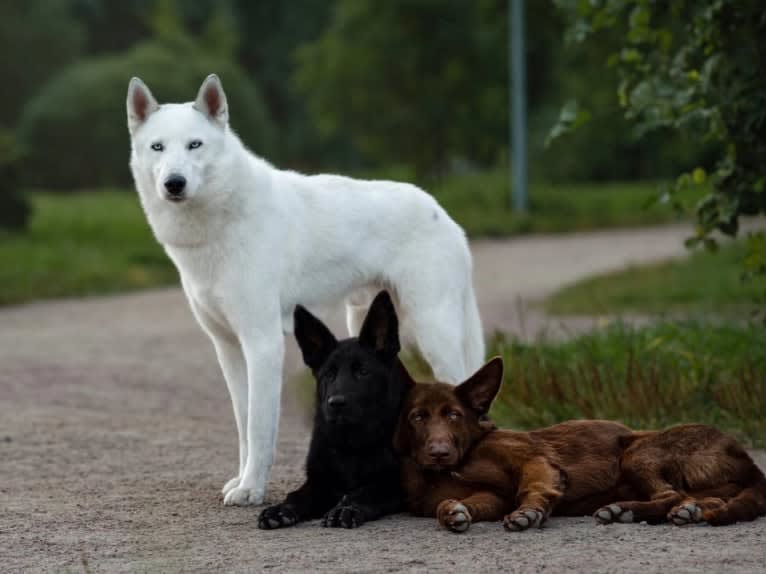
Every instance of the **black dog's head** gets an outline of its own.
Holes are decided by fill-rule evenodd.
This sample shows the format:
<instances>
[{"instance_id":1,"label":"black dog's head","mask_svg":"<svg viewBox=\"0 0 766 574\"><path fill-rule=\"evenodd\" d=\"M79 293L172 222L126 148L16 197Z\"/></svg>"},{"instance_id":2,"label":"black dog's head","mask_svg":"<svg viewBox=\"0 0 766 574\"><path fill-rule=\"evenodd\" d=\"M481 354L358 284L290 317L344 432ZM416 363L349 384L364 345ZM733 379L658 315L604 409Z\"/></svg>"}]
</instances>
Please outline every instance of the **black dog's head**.
<instances>
[{"instance_id":1,"label":"black dog's head","mask_svg":"<svg viewBox=\"0 0 766 574\"><path fill-rule=\"evenodd\" d=\"M384 291L376 296L365 319L359 337L338 341L321 321L301 306L297 306L294 315L294 333L303 354L305 364L311 368L317 382L316 422L325 430L344 439L340 442L360 444L378 439L382 433L391 432L406 393L413 384L397 357L400 348L397 317L390 296Z\"/></svg>"}]
</instances>

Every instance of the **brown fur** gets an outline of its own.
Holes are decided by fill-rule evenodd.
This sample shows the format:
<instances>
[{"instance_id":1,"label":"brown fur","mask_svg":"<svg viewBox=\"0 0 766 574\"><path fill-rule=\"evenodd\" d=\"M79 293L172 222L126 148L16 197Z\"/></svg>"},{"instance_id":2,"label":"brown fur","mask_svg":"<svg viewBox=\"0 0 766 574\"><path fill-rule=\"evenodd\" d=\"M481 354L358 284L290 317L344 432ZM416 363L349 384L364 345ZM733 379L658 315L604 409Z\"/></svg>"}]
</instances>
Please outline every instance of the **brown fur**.
<instances>
[{"instance_id":1,"label":"brown fur","mask_svg":"<svg viewBox=\"0 0 766 574\"><path fill-rule=\"evenodd\" d=\"M502 379L502 360L495 358L459 387L438 383L416 385L407 398L395 436L396 447L402 456L402 473L410 511L419 516L436 516L443 526L458 533L466 530L472 522L502 520L508 530L521 530L543 524L549 515L574 515L593 514L599 522L671 521L678 525L704 521L717 526L751 519L766 514L766 479L737 441L710 426L694 424L682 425L659 431L634 431L618 423L598 420L570 421L527 433L496 429L484 419Z\"/></svg>"}]
</instances>

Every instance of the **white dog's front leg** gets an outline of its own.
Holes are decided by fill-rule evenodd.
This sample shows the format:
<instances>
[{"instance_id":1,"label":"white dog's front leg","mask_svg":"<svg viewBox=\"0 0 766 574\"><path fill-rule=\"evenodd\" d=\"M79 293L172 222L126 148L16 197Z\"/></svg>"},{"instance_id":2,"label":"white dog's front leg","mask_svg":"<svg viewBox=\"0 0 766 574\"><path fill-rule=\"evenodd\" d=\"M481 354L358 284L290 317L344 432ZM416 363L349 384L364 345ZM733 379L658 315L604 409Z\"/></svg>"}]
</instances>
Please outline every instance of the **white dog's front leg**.
<instances>
[{"instance_id":1,"label":"white dog's front leg","mask_svg":"<svg viewBox=\"0 0 766 574\"><path fill-rule=\"evenodd\" d=\"M245 469L247 457L247 424L248 390L246 361L243 352L239 343L235 338L211 335L230 395L234 412L236 425L238 433L239 459L239 465L237 475L226 483L221 491L224 496L231 490L238 486Z\"/></svg>"},{"instance_id":2,"label":"white dog's front leg","mask_svg":"<svg viewBox=\"0 0 766 574\"><path fill-rule=\"evenodd\" d=\"M243 348L247 365L248 381L247 452L246 463L238 484L225 495L224 505L239 505L260 504L264 498L275 449L280 408L280 400L282 383L281 379L284 353L284 338L280 330L268 336L266 340L250 341L246 338L243 342Z\"/></svg>"}]
</instances>

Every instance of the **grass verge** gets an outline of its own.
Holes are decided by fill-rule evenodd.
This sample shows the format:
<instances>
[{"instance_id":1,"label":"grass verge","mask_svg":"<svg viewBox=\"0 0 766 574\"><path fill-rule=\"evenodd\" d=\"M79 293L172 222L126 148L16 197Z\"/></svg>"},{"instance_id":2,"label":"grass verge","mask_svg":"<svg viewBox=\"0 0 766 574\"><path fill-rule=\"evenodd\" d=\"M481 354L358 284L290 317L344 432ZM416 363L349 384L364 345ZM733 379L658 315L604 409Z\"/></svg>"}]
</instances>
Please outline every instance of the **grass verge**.
<instances>
[{"instance_id":1,"label":"grass verge","mask_svg":"<svg viewBox=\"0 0 766 574\"><path fill-rule=\"evenodd\" d=\"M762 275L742 279L745 246L736 242L716 252L699 251L684 259L631 267L624 270L591 277L564 288L553 295L545 303L546 310L556 314L616 314L627 313L658 314L669 313L690 315L713 314L720 316L743 317L753 312L766 295L766 276Z\"/></svg>"},{"instance_id":2,"label":"grass verge","mask_svg":"<svg viewBox=\"0 0 766 574\"><path fill-rule=\"evenodd\" d=\"M659 428L683 422L700 422L715 425L735 435L749 445L766 447L766 325L732 325L686 322L637 327L618 324L562 342L539 341L534 344L526 344L498 335L490 346L490 355L498 354L504 357L506 365L505 383L493 407L493 416L503 426L526 429L545 426L568 419L595 418L617 420L637 429Z\"/></svg>"},{"instance_id":3,"label":"grass verge","mask_svg":"<svg viewBox=\"0 0 766 574\"><path fill-rule=\"evenodd\" d=\"M0 237L0 304L14 304L35 299L98 294L174 283L178 280L175 269L152 235L135 194L116 191L99 191L67 194L31 193L34 211L28 231L20 235L4 235Z\"/></svg>"}]
</instances>

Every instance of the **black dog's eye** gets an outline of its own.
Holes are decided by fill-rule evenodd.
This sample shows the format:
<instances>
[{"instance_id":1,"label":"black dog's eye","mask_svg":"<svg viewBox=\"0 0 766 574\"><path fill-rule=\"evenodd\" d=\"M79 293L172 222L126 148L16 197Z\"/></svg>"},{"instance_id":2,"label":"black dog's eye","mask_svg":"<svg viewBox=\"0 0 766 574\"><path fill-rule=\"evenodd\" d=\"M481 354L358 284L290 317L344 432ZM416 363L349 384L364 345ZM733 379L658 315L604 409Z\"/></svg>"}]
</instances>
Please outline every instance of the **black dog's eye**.
<instances>
[{"instance_id":1,"label":"black dog's eye","mask_svg":"<svg viewBox=\"0 0 766 574\"><path fill-rule=\"evenodd\" d=\"M192 140L187 146L189 150L197 149L198 148L202 146L203 144L201 140Z\"/></svg>"},{"instance_id":2,"label":"black dog's eye","mask_svg":"<svg viewBox=\"0 0 766 574\"><path fill-rule=\"evenodd\" d=\"M161 142L156 142L151 144L151 149L155 151L160 152L164 150L164 146Z\"/></svg>"},{"instance_id":3,"label":"black dog's eye","mask_svg":"<svg viewBox=\"0 0 766 574\"><path fill-rule=\"evenodd\" d=\"M329 381L335 379L337 375L337 368L333 366L333 367L328 368L323 375L322 378Z\"/></svg>"},{"instance_id":4,"label":"black dog's eye","mask_svg":"<svg viewBox=\"0 0 766 574\"><path fill-rule=\"evenodd\" d=\"M363 377L368 376L369 372L365 366L361 365L360 365L356 368L356 372L357 376Z\"/></svg>"}]
</instances>

